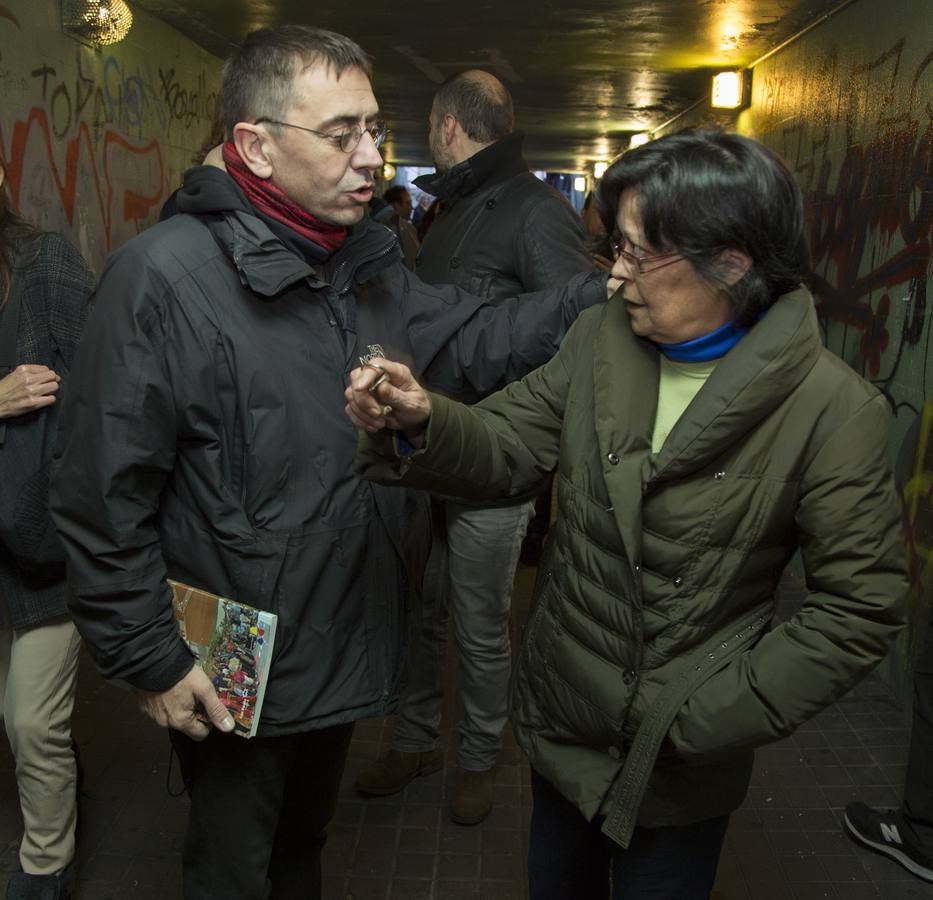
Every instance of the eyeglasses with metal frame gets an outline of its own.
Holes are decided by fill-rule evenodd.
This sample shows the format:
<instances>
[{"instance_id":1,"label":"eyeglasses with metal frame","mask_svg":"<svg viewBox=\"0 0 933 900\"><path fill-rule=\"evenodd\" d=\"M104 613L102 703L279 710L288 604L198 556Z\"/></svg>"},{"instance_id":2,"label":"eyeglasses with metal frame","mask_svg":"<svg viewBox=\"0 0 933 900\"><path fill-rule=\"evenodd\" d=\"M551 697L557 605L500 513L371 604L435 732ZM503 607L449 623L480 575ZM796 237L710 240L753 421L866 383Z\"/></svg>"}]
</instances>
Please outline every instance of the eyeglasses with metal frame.
<instances>
[{"instance_id":1,"label":"eyeglasses with metal frame","mask_svg":"<svg viewBox=\"0 0 933 900\"><path fill-rule=\"evenodd\" d=\"M329 133L298 125L263 117L256 120L254 124L268 124L291 128L307 132L328 140L344 153L351 153L356 150L364 134L368 133L377 148L381 147L389 133L385 122L381 121L375 122L366 128L361 127L358 123L339 133Z\"/></svg>"},{"instance_id":2,"label":"eyeglasses with metal frame","mask_svg":"<svg viewBox=\"0 0 933 900\"><path fill-rule=\"evenodd\" d=\"M615 260L621 258L641 277L664 268L682 259L683 255L677 251L672 251L658 254L643 256L638 256L624 249L625 245L630 242L626 239L615 238L610 241ZM662 260L668 260L658 265L645 270L643 264Z\"/></svg>"}]
</instances>

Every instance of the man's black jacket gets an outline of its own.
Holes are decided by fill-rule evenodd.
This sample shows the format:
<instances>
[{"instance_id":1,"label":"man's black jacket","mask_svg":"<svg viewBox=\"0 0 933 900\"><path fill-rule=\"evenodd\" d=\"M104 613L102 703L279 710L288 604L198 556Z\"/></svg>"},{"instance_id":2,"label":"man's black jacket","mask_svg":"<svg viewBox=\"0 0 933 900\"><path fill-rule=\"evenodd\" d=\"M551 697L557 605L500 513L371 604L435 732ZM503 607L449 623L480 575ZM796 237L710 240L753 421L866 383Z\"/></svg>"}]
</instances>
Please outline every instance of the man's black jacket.
<instances>
[{"instance_id":1,"label":"man's black jacket","mask_svg":"<svg viewBox=\"0 0 933 900\"><path fill-rule=\"evenodd\" d=\"M551 357L569 324L583 308L605 299L605 277L590 275L533 302L517 299L493 307L452 287L427 287L401 264L395 235L367 219L351 232L345 245L320 266L312 266L274 235L225 173L204 166L188 172L175 216L131 241L109 258L85 340L76 358L52 498L53 514L66 547L74 618L106 677L121 677L141 689L164 691L186 674L193 660L175 630L166 575L279 614L279 625L260 735L308 730L387 712L394 699L404 628L405 597L419 588L430 534L426 500L420 493L379 487L359 479L352 469L357 436L342 407L349 372L374 345L454 391L490 391Z\"/></svg>"},{"instance_id":2,"label":"man's black jacket","mask_svg":"<svg viewBox=\"0 0 933 900\"><path fill-rule=\"evenodd\" d=\"M522 294L561 286L580 273L593 271L594 265L584 246L584 235L580 218L562 195L530 172L522 156L522 137L518 133L493 144L441 175L420 176L415 185L441 198L441 208L424 240L415 264L418 277L431 284L454 284L493 303ZM477 394L465 399L478 400L485 394Z\"/></svg>"}]
</instances>

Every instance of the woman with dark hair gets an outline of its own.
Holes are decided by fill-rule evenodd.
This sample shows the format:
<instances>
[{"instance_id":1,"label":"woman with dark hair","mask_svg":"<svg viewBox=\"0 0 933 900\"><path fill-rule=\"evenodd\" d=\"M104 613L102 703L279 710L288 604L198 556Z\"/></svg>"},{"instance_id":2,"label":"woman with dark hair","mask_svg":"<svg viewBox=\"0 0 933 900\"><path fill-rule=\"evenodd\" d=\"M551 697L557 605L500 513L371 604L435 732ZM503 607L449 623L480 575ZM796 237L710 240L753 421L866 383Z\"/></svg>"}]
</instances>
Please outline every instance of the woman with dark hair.
<instances>
[{"instance_id":1,"label":"woman with dark hair","mask_svg":"<svg viewBox=\"0 0 933 900\"><path fill-rule=\"evenodd\" d=\"M80 639L67 613L64 558L48 514L48 468L63 386L83 325L95 277L81 256L57 234L39 232L15 214L0 159L0 712L13 752L24 830L18 858L23 869L9 877L6 900L63 900L72 896L76 814L76 766L70 727Z\"/></svg>"},{"instance_id":2,"label":"woman with dark hair","mask_svg":"<svg viewBox=\"0 0 933 900\"><path fill-rule=\"evenodd\" d=\"M421 390L404 366L379 359L353 374L347 397L350 418L371 435L361 442L360 470L371 479L487 499L525 492L557 469L558 508L513 684L513 728L531 763L533 798L528 874L533 900L609 897L620 898L708 898L730 813L742 803L749 783L754 748L782 738L847 691L882 658L902 623L906 581L898 514L888 457L889 411L884 397L822 346L812 298L801 282L806 269L801 195L785 165L760 143L732 134L701 131L667 136L622 156L602 178L602 203L616 246L613 273L623 286L609 304L581 315L551 363L470 409ZM785 623L772 623L778 579L799 549L809 591L802 608Z\"/></svg>"}]
</instances>

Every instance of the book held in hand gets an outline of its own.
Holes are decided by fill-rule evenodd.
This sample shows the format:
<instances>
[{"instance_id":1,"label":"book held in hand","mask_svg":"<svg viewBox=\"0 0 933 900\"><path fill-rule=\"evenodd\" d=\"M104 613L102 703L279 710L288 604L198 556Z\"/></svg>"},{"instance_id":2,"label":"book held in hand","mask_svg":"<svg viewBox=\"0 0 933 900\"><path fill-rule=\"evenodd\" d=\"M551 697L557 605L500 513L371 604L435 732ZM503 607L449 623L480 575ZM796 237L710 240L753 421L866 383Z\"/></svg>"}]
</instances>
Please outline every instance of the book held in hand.
<instances>
[{"instance_id":1,"label":"book held in hand","mask_svg":"<svg viewBox=\"0 0 933 900\"><path fill-rule=\"evenodd\" d=\"M168 583L172 589L174 614L182 637L197 657L198 663L211 681L221 701L233 717L235 724L234 733L248 738L254 736L258 728L274 643L277 616L242 603L169 579Z\"/></svg>"}]
</instances>

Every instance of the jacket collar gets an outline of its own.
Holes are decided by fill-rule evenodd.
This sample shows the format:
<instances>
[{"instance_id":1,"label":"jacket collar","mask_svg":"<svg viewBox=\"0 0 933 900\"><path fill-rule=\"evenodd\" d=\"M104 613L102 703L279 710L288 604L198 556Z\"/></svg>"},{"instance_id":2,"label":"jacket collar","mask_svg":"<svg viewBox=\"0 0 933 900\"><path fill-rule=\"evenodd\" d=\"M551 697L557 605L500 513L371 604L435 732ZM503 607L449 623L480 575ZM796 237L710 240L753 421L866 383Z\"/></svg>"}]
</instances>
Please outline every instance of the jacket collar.
<instances>
[{"instance_id":1,"label":"jacket collar","mask_svg":"<svg viewBox=\"0 0 933 900\"><path fill-rule=\"evenodd\" d=\"M523 156L522 149L524 134L517 132L484 148L472 156L443 173L419 176L413 183L420 189L438 198L445 209L450 209L462 197L467 196L484 187L529 171Z\"/></svg>"},{"instance_id":2,"label":"jacket collar","mask_svg":"<svg viewBox=\"0 0 933 900\"><path fill-rule=\"evenodd\" d=\"M713 463L787 398L811 370L822 350L813 301L808 291L800 288L779 298L763 317L722 360L672 430L658 456L651 454L651 440L656 413L659 378L659 352L653 344L634 335L620 294L606 305L602 327L596 339L593 362L595 423L603 474L623 541L636 563L641 553L641 508L630 499L641 496L647 483L681 477Z\"/></svg>"},{"instance_id":3,"label":"jacket collar","mask_svg":"<svg viewBox=\"0 0 933 900\"><path fill-rule=\"evenodd\" d=\"M695 399L672 430L656 460L655 478L677 477L707 464L730 447L738 437L752 430L769 414L778 407L809 373L823 349L812 297L806 289L800 288L779 298L762 318L720 362Z\"/></svg>"},{"instance_id":4,"label":"jacket collar","mask_svg":"<svg viewBox=\"0 0 933 900\"><path fill-rule=\"evenodd\" d=\"M201 166L186 172L184 186L178 196L178 212L197 215L205 223L238 271L241 281L253 292L264 297L273 297L294 284L306 280L314 287L332 286L340 293L346 291L355 277L367 278L393 260L392 250L398 246L397 237L387 229L374 223L367 217L351 229L345 244L318 267L312 265L298 247L288 245L251 206L230 176L215 167Z\"/></svg>"}]
</instances>

